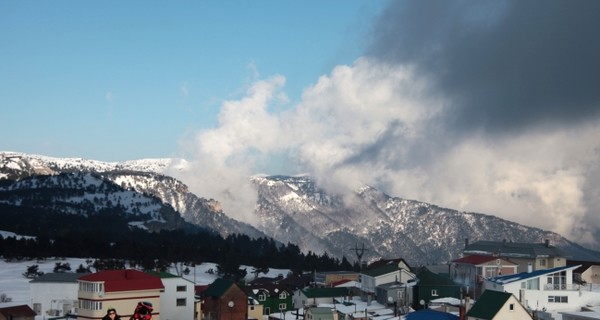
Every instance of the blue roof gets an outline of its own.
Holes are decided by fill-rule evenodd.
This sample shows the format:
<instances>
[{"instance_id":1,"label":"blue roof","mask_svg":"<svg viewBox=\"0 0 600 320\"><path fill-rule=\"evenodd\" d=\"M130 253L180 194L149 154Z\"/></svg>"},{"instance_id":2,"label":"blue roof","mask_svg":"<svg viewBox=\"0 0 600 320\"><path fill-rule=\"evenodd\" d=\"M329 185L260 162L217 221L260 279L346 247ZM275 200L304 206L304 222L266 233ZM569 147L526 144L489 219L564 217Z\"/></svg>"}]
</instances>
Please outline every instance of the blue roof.
<instances>
[{"instance_id":1,"label":"blue roof","mask_svg":"<svg viewBox=\"0 0 600 320\"><path fill-rule=\"evenodd\" d=\"M547 269L538 270L530 272L524 272L516 274L504 275L490 278L489 281L500 284L505 284L523 280L535 278L543 275L556 273L565 270L571 269L575 269L579 267L579 265L575 266L566 266Z\"/></svg>"}]
</instances>

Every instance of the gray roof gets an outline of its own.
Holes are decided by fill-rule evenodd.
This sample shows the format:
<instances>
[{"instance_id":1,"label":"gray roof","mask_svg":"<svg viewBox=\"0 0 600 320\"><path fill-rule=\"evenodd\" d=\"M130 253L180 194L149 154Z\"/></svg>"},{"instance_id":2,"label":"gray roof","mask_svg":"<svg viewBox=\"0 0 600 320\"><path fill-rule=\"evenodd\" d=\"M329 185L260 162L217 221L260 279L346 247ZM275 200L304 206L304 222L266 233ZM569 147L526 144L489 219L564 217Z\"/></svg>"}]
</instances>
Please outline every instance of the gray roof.
<instances>
[{"instance_id":1,"label":"gray roof","mask_svg":"<svg viewBox=\"0 0 600 320\"><path fill-rule=\"evenodd\" d=\"M466 254L487 254L501 257L524 258L562 257L566 257L566 254L558 248L547 243L521 243L505 241L477 241L477 242L467 245L463 251Z\"/></svg>"},{"instance_id":2,"label":"gray roof","mask_svg":"<svg viewBox=\"0 0 600 320\"><path fill-rule=\"evenodd\" d=\"M90 273L76 273L66 272L64 273L47 273L40 276L30 281L30 283L45 283L49 282L68 283L76 283L79 278Z\"/></svg>"}]
</instances>

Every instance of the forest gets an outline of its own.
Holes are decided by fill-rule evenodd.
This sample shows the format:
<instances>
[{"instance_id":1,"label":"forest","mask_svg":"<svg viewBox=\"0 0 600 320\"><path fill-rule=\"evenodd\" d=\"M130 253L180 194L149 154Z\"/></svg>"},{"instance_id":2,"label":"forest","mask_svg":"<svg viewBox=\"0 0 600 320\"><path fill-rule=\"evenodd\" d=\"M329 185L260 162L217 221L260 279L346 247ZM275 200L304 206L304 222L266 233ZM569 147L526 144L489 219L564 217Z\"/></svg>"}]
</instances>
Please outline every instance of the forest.
<instances>
[{"instance_id":1,"label":"forest","mask_svg":"<svg viewBox=\"0 0 600 320\"><path fill-rule=\"evenodd\" d=\"M283 244L266 237L254 239L245 235L235 234L224 238L219 235L200 228L193 230L188 229L166 230L151 232L129 225L127 217L119 213L103 212L88 216L46 212L42 209L0 204L0 230L10 231L20 235L33 236L33 238L0 237L0 255L6 260L43 259L51 257L66 257L98 259L102 261L128 261L130 265L137 265L146 270L160 270L173 263L199 264L203 262L213 262L219 264L219 272L223 277L240 278L240 265L250 265L256 268L286 268L298 273L304 271L315 271L358 270L358 264L352 264L344 257L340 260L326 253L319 255L312 252L303 253L297 245L289 243Z\"/></svg>"}]
</instances>

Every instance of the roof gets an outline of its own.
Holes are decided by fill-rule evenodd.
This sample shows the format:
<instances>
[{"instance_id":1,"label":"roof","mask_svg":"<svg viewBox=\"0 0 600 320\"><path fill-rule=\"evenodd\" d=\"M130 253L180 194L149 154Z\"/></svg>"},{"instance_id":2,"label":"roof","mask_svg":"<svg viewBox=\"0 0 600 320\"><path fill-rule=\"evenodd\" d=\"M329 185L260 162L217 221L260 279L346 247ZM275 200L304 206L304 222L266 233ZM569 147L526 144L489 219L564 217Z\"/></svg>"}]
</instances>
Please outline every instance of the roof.
<instances>
[{"instance_id":1,"label":"roof","mask_svg":"<svg viewBox=\"0 0 600 320\"><path fill-rule=\"evenodd\" d=\"M457 263L464 264L479 265L487 263L491 261L495 261L500 258L488 255L468 255L466 256L452 261L452 262ZM505 260L507 262L513 265L517 265L515 263Z\"/></svg>"},{"instance_id":2,"label":"roof","mask_svg":"<svg viewBox=\"0 0 600 320\"><path fill-rule=\"evenodd\" d=\"M567 265L570 266L576 265L580 265L580 267L574 270L574 273L582 273L586 271L590 268L595 265L600 266L600 262L581 261L573 260L567 260Z\"/></svg>"},{"instance_id":3,"label":"roof","mask_svg":"<svg viewBox=\"0 0 600 320\"><path fill-rule=\"evenodd\" d=\"M457 316L449 313L428 309L423 309L423 310L412 312L407 314L406 319L409 320L457 320L460 318Z\"/></svg>"},{"instance_id":4,"label":"roof","mask_svg":"<svg viewBox=\"0 0 600 320\"><path fill-rule=\"evenodd\" d=\"M78 279L83 276L90 273L76 273L66 272L64 273L47 273L40 276L30 281L30 283L45 283L49 282L58 283L75 283L76 285Z\"/></svg>"},{"instance_id":5,"label":"roof","mask_svg":"<svg viewBox=\"0 0 600 320\"><path fill-rule=\"evenodd\" d=\"M506 275L501 276L493 277L487 280L496 283L501 284L501 285L523 280L535 278L543 275L556 273L561 271L577 269L579 265L575 266L566 266L547 269L538 270L530 272L524 272L516 274Z\"/></svg>"},{"instance_id":6,"label":"roof","mask_svg":"<svg viewBox=\"0 0 600 320\"><path fill-rule=\"evenodd\" d=\"M18 306L4 307L0 308L0 314L6 319L18 318L25 317L35 317L37 314L27 305L16 305Z\"/></svg>"},{"instance_id":7,"label":"roof","mask_svg":"<svg viewBox=\"0 0 600 320\"><path fill-rule=\"evenodd\" d=\"M167 278L180 278L179 276L166 272L148 271L147 273L158 277L162 279Z\"/></svg>"},{"instance_id":8,"label":"roof","mask_svg":"<svg viewBox=\"0 0 600 320\"><path fill-rule=\"evenodd\" d=\"M203 292L203 296L218 297L220 297L234 284L232 280L218 278Z\"/></svg>"},{"instance_id":9,"label":"roof","mask_svg":"<svg viewBox=\"0 0 600 320\"><path fill-rule=\"evenodd\" d=\"M377 268L364 270L362 273L369 276L375 277L395 272L397 272L400 270L397 265L398 264L388 264Z\"/></svg>"},{"instance_id":10,"label":"roof","mask_svg":"<svg viewBox=\"0 0 600 320\"><path fill-rule=\"evenodd\" d=\"M404 259L400 258L395 258L397 259L383 259L376 261L375 261L370 264L369 263L368 269L372 269L391 264L395 264L396 266L402 262L403 263L410 269L410 267L406 261Z\"/></svg>"},{"instance_id":11,"label":"roof","mask_svg":"<svg viewBox=\"0 0 600 320\"><path fill-rule=\"evenodd\" d=\"M280 294L281 292L285 292L289 294L289 295L293 295L293 290L291 290L288 286L284 285L274 284L250 284L252 285L248 285L245 287L251 291L257 290L261 290L268 291L269 295L276 294Z\"/></svg>"},{"instance_id":12,"label":"roof","mask_svg":"<svg viewBox=\"0 0 600 320\"><path fill-rule=\"evenodd\" d=\"M442 285L457 286L461 286L455 283L449 277L431 272L427 267L423 267L418 270L416 275L418 282L418 286L433 285L438 285L436 286Z\"/></svg>"},{"instance_id":13,"label":"roof","mask_svg":"<svg viewBox=\"0 0 600 320\"><path fill-rule=\"evenodd\" d=\"M318 298L335 297L339 297L347 295L348 291L348 289L343 287L337 288L332 288L326 287L328 288L308 288L301 291L305 294L307 298Z\"/></svg>"},{"instance_id":14,"label":"roof","mask_svg":"<svg viewBox=\"0 0 600 320\"><path fill-rule=\"evenodd\" d=\"M483 319L492 319L505 304L509 300L512 295L511 293L490 290L486 290L479 298L467 313L466 315L469 317L473 317Z\"/></svg>"},{"instance_id":15,"label":"roof","mask_svg":"<svg viewBox=\"0 0 600 320\"><path fill-rule=\"evenodd\" d=\"M465 253L488 255L492 255L504 257L523 258L555 257L566 257L566 254L556 247L549 244L549 242L541 243L522 243L503 241L477 241L477 242L467 245L463 251Z\"/></svg>"},{"instance_id":16,"label":"roof","mask_svg":"<svg viewBox=\"0 0 600 320\"><path fill-rule=\"evenodd\" d=\"M164 285L159 277L133 269L123 269L121 270L106 270L83 276L79 278L80 281L99 282L104 282L105 292L131 291L136 290L141 290L164 289Z\"/></svg>"}]
</instances>

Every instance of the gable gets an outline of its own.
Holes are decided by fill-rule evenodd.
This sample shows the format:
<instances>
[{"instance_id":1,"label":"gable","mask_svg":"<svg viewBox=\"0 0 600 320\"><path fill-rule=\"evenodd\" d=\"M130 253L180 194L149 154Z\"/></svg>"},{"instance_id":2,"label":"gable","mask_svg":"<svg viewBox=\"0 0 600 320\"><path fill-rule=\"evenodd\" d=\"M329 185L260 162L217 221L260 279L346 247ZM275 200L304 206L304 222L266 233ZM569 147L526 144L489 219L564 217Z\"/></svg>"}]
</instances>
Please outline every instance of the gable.
<instances>
[{"instance_id":1,"label":"gable","mask_svg":"<svg viewBox=\"0 0 600 320\"><path fill-rule=\"evenodd\" d=\"M492 319L501 309L506 303L512 295L511 293L503 292L498 291L486 290L467 313L467 317L472 317L484 319Z\"/></svg>"}]
</instances>

